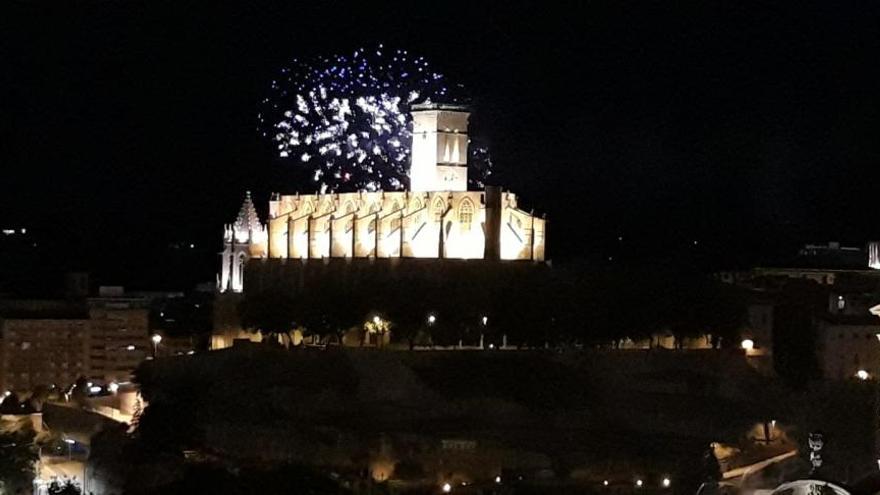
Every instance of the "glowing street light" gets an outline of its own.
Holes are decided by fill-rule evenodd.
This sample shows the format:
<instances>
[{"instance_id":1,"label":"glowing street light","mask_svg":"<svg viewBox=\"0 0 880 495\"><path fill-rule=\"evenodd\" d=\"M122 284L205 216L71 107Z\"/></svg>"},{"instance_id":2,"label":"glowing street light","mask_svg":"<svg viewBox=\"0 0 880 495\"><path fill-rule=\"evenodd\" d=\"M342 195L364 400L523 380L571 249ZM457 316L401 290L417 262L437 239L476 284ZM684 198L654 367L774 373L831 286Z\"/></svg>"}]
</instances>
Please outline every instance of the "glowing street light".
<instances>
[{"instance_id":1,"label":"glowing street light","mask_svg":"<svg viewBox=\"0 0 880 495\"><path fill-rule=\"evenodd\" d=\"M641 479L637 479L635 483L636 487L642 487L643 485L643 481Z\"/></svg>"},{"instance_id":2,"label":"glowing street light","mask_svg":"<svg viewBox=\"0 0 880 495\"><path fill-rule=\"evenodd\" d=\"M114 382L111 382L107 387L108 391L115 394L118 391L119 387L118 383Z\"/></svg>"},{"instance_id":3,"label":"glowing street light","mask_svg":"<svg viewBox=\"0 0 880 495\"><path fill-rule=\"evenodd\" d=\"M162 340L162 336L158 334L154 334L151 336L151 340L153 344L153 355L154 359L157 355L158 351L158 346Z\"/></svg>"},{"instance_id":4,"label":"glowing street light","mask_svg":"<svg viewBox=\"0 0 880 495\"><path fill-rule=\"evenodd\" d=\"M870 376L868 372L867 371L863 369L859 369L856 373L855 375L858 379L863 381L867 380Z\"/></svg>"},{"instance_id":5,"label":"glowing street light","mask_svg":"<svg viewBox=\"0 0 880 495\"><path fill-rule=\"evenodd\" d=\"M487 326L488 318L487 316L482 316L481 321L481 322L483 326Z\"/></svg>"},{"instance_id":6,"label":"glowing street light","mask_svg":"<svg viewBox=\"0 0 880 495\"><path fill-rule=\"evenodd\" d=\"M377 315L373 317L373 323L378 326L381 322L382 321L380 317Z\"/></svg>"},{"instance_id":7,"label":"glowing street light","mask_svg":"<svg viewBox=\"0 0 880 495\"><path fill-rule=\"evenodd\" d=\"M451 484L447 482L442 485L442 491L445 493L450 493L452 489L452 488Z\"/></svg>"},{"instance_id":8,"label":"glowing street light","mask_svg":"<svg viewBox=\"0 0 880 495\"><path fill-rule=\"evenodd\" d=\"M750 351L754 349L755 344L753 340L747 338L741 341L741 348L747 351Z\"/></svg>"},{"instance_id":9,"label":"glowing street light","mask_svg":"<svg viewBox=\"0 0 880 495\"><path fill-rule=\"evenodd\" d=\"M502 481L502 480L501 476L496 476L494 481L495 481L496 484L500 484Z\"/></svg>"},{"instance_id":10,"label":"glowing street light","mask_svg":"<svg viewBox=\"0 0 880 495\"><path fill-rule=\"evenodd\" d=\"M662 481L662 486L665 488L669 488L671 485L671 481L668 477L664 477Z\"/></svg>"},{"instance_id":11,"label":"glowing street light","mask_svg":"<svg viewBox=\"0 0 880 495\"><path fill-rule=\"evenodd\" d=\"M603 486L609 486L609 482L608 480L604 480L603 482Z\"/></svg>"}]
</instances>

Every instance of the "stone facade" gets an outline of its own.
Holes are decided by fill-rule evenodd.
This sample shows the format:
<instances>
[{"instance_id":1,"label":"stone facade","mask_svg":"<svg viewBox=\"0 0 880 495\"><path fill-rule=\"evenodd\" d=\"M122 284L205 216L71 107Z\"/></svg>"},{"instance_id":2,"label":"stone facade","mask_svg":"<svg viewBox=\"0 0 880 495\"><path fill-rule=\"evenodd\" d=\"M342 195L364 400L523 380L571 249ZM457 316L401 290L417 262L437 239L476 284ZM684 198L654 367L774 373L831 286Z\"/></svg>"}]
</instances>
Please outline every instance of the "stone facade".
<instances>
[{"instance_id":1,"label":"stone facade","mask_svg":"<svg viewBox=\"0 0 880 495\"><path fill-rule=\"evenodd\" d=\"M301 260L339 258L406 258L513 260L544 261L546 256L547 220L519 208L516 195L496 187L487 187L481 191L467 191L467 127L468 113L463 107L424 103L413 108L414 124L410 191L362 191L348 193L273 195L269 203L268 226L261 225L248 192L235 224L226 226L218 286L220 292L241 292L244 288L245 263L252 258L297 259Z\"/></svg>"}]
</instances>

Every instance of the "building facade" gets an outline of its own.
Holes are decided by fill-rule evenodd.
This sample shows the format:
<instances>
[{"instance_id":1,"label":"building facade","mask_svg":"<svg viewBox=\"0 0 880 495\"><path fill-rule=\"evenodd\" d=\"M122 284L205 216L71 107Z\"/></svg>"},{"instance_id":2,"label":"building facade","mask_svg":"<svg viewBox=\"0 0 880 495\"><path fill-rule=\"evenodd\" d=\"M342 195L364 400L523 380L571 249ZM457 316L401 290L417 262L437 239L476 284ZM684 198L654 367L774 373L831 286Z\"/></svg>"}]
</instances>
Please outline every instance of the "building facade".
<instances>
[{"instance_id":1,"label":"building facade","mask_svg":"<svg viewBox=\"0 0 880 495\"><path fill-rule=\"evenodd\" d=\"M430 103L412 107L414 125L410 176L411 188L407 191L362 191L349 193L274 195L270 201L268 226L261 224L248 194L235 222L225 227L221 269L217 279L220 292L241 292L244 287L244 264L252 258L294 259L303 260L337 258L408 258L514 260L544 261L546 256L547 220L520 208L515 194L493 186L481 191L467 191L467 124L469 114L463 107Z\"/></svg>"},{"instance_id":2,"label":"building facade","mask_svg":"<svg viewBox=\"0 0 880 495\"><path fill-rule=\"evenodd\" d=\"M133 298L94 298L87 301L6 301L0 309L0 390L31 390L38 386L70 386L80 377L102 383L130 381L132 372L150 352L147 305L145 300Z\"/></svg>"}]
</instances>

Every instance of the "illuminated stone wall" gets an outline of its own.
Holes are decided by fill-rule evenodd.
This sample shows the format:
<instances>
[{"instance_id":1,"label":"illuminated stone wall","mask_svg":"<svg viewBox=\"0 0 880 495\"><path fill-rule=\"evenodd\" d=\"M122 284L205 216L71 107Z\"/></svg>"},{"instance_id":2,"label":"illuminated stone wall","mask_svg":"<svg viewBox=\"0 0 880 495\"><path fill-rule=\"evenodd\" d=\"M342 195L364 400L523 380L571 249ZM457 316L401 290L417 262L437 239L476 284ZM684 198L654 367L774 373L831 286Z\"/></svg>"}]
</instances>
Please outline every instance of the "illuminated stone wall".
<instances>
[{"instance_id":1,"label":"illuminated stone wall","mask_svg":"<svg viewBox=\"0 0 880 495\"><path fill-rule=\"evenodd\" d=\"M366 192L335 194L278 196L270 204L268 257L274 258L314 259L331 258L390 258L394 257L472 259L486 258L486 237L500 239L500 259L544 261L545 220L518 209L515 195L509 192L501 193L501 204L496 213L499 217L491 229L487 223L486 191L444 191L440 192Z\"/></svg>"}]
</instances>

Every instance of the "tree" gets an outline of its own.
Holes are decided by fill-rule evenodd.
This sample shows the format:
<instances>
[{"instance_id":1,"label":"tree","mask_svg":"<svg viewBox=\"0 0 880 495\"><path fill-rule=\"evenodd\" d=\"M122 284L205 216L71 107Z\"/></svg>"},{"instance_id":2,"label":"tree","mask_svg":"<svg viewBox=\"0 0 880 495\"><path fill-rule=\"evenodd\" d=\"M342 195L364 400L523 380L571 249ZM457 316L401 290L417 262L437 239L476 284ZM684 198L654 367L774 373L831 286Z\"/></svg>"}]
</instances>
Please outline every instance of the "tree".
<instances>
[{"instance_id":1,"label":"tree","mask_svg":"<svg viewBox=\"0 0 880 495\"><path fill-rule=\"evenodd\" d=\"M14 392L4 398L0 395L0 414L20 414L22 405L18 395Z\"/></svg>"},{"instance_id":2,"label":"tree","mask_svg":"<svg viewBox=\"0 0 880 495\"><path fill-rule=\"evenodd\" d=\"M427 320L430 309L431 300L430 291L426 282L422 279L414 279L405 284L395 284L388 288L383 301L374 300L375 309L385 309L389 316L395 324L395 330L391 338L406 341L411 351L414 347L418 336L427 332Z\"/></svg>"},{"instance_id":3,"label":"tree","mask_svg":"<svg viewBox=\"0 0 880 495\"><path fill-rule=\"evenodd\" d=\"M816 351L816 320L823 311L827 298L824 288L811 281L792 280L787 282L779 297L779 303L774 310L773 333L773 354L775 370L786 383L796 389L804 388L809 382L820 377L821 373Z\"/></svg>"},{"instance_id":4,"label":"tree","mask_svg":"<svg viewBox=\"0 0 880 495\"><path fill-rule=\"evenodd\" d=\"M70 394L73 402L81 408L87 408L89 405L89 385L85 376L80 376L75 382Z\"/></svg>"},{"instance_id":5,"label":"tree","mask_svg":"<svg viewBox=\"0 0 880 495\"><path fill-rule=\"evenodd\" d=\"M239 306L239 312L243 327L252 331L259 332L268 342L274 342L282 335L287 336L288 340L292 340L290 332L294 330L298 307L298 301L291 292L279 287L273 287L247 293Z\"/></svg>"},{"instance_id":6,"label":"tree","mask_svg":"<svg viewBox=\"0 0 880 495\"><path fill-rule=\"evenodd\" d=\"M343 337L351 328L363 325L363 320L367 313L365 306L366 296L357 292L353 287L338 277L328 274L329 276L313 280L308 291L304 291L297 295L294 311L298 322L304 326L312 333L327 337L328 341L334 338L341 346Z\"/></svg>"},{"instance_id":7,"label":"tree","mask_svg":"<svg viewBox=\"0 0 880 495\"><path fill-rule=\"evenodd\" d=\"M29 492L35 473L34 467L38 457L34 442L35 433L29 429L22 429L17 431L8 433L0 433L0 488L2 493L12 493Z\"/></svg>"},{"instance_id":8,"label":"tree","mask_svg":"<svg viewBox=\"0 0 880 495\"><path fill-rule=\"evenodd\" d=\"M48 487L48 495L82 495L82 490L70 480L66 480L61 484L57 480L53 480Z\"/></svg>"}]
</instances>

